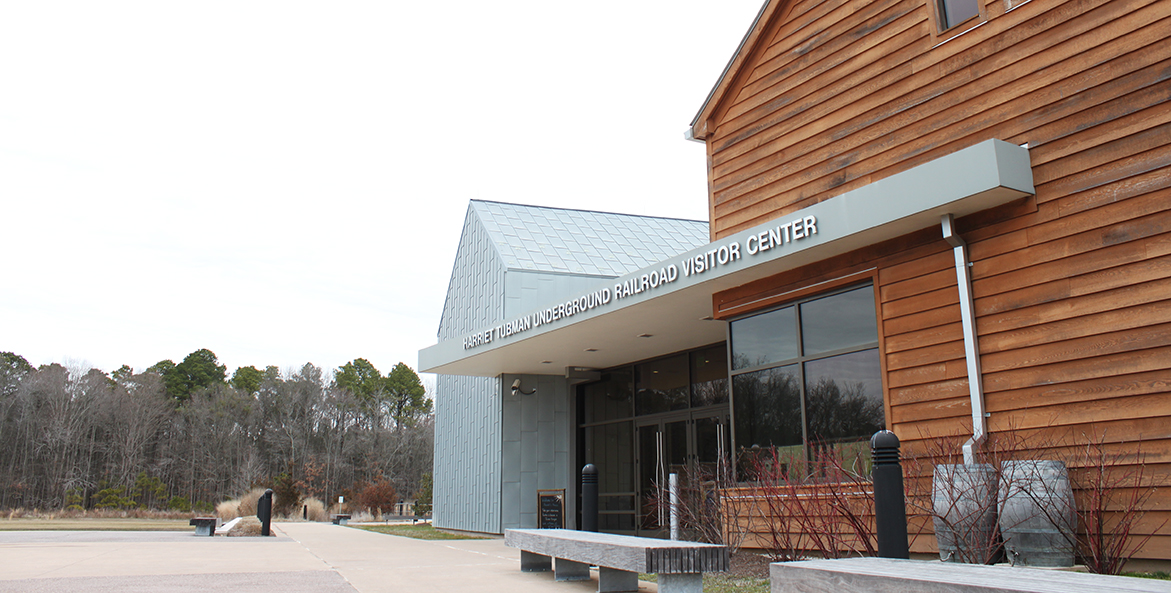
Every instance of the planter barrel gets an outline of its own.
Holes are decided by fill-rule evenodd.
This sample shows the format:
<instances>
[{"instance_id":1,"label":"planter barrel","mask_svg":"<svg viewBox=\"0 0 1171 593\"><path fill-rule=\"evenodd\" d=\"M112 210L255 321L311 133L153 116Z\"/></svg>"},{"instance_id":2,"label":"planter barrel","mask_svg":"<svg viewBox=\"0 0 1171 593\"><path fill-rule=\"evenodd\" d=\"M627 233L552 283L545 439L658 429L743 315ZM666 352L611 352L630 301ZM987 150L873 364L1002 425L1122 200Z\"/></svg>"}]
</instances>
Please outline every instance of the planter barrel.
<instances>
[{"instance_id":1,"label":"planter barrel","mask_svg":"<svg viewBox=\"0 0 1171 593\"><path fill-rule=\"evenodd\" d=\"M1001 462L1001 469L999 522L1007 558L1013 564L1042 567L1068 567L1074 564L1073 540L1076 527L1076 512L1072 488L1066 466L1061 461L1035 460Z\"/></svg>"}]
</instances>

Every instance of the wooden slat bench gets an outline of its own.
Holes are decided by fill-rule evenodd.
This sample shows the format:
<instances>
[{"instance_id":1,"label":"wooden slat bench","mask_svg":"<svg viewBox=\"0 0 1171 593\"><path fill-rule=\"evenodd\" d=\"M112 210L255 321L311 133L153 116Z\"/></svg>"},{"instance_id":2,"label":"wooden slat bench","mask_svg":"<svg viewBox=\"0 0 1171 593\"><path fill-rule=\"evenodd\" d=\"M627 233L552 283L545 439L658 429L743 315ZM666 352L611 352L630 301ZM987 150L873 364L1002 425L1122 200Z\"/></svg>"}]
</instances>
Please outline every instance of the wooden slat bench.
<instances>
[{"instance_id":1,"label":"wooden slat bench","mask_svg":"<svg viewBox=\"0 0 1171 593\"><path fill-rule=\"evenodd\" d=\"M555 581L590 580L590 565L599 566L598 593L612 593L638 591L638 573L657 573L660 593L698 593L702 591L702 573L728 571L730 560L728 548L718 545L558 529L518 529L505 531L505 544L521 550L521 571L549 571L552 563Z\"/></svg>"},{"instance_id":2,"label":"wooden slat bench","mask_svg":"<svg viewBox=\"0 0 1171 593\"><path fill-rule=\"evenodd\" d=\"M1059 570L876 558L850 558L834 560L818 560L770 564L771 593L881 593L885 592L914 593L1167 593L1171 588L1165 581L1099 575Z\"/></svg>"}]
</instances>

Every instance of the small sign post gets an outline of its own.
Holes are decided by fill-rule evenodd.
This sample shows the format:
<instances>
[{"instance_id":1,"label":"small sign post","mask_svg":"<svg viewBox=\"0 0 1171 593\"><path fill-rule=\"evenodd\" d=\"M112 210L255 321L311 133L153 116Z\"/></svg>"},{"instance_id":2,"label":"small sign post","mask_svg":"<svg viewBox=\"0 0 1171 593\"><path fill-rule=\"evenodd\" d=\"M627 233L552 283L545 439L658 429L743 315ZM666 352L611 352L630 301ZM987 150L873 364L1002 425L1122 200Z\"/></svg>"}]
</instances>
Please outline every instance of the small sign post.
<instances>
[{"instance_id":1,"label":"small sign post","mask_svg":"<svg viewBox=\"0 0 1171 593\"><path fill-rule=\"evenodd\" d=\"M565 488L555 490L538 490L538 513L539 529L564 529Z\"/></svg>"}]
</instances>

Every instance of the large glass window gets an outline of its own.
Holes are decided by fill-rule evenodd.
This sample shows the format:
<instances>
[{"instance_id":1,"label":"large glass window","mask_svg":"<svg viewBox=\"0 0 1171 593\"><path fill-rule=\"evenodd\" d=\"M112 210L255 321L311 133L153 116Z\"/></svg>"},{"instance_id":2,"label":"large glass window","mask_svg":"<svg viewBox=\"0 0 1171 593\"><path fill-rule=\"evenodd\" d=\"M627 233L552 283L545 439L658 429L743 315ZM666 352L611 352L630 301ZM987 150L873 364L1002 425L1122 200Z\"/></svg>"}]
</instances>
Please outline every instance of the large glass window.
<instances>
[{"instance_id":1,"label":"large glass window","mask_svg":"<svg viewBox=\"0 0 1171 593\"><path fill-rule=\"evenodd\" d=\"M726 404L729 398L728 393L728 376L727 353L726 345L721 344L714 346L690 353L691 363L691 407L702 407L719 404Z\"/></svg>"},{"instance_id":2,"label":"large glass window","mask_svg":"<svg viewBox=\"0 0 1171 593\"><path fill-rule=\"evenodd\" d=\"M599 528L604 531L630 533L655 533L661 522L648 503L669 472L676 472L692 459L711 465L730 448L728 356L726 344L722 343L603 371L599 381L578 386L579 442L579 467L592 462L599 470Z\"/></svg>"},{"instance_id":3,"label":"large glass window","mask_svg":"<svg viewBox=\"0 0 1171 593\"><path fill-rule=\"evenodd\" d=\"M633 417L633 400L631 388L631 373L627 368L604 373L601 380L584 386L583 391L584 412L583 417L584 423L592 423Z\"/></svg>"},{"instance_id":4,"label":"large glass window","mask_svg":"<svg viewBox=\"0 0 1171 593\"><path fill-rule=\"evenodd\" d=\"M777 447L783 455L797 459L808 457L814 445L832 447L866 440L885 425L873 287L868 285L806 300L769 312L733 321L730 325L735 446L741 451Z\"/></svg>"},{"instance_id":5,"label":"large glass window","mask_svg":"<svg viewBox=\"0 0 1171 593\"><path fill-rule=\"evenodd\" d=\"M686 410L689 406L689 392L688 355L682 354L638 364L635 368L636 396L636 414L640 416L676 410Z\"/></svg>"}]
</instances>

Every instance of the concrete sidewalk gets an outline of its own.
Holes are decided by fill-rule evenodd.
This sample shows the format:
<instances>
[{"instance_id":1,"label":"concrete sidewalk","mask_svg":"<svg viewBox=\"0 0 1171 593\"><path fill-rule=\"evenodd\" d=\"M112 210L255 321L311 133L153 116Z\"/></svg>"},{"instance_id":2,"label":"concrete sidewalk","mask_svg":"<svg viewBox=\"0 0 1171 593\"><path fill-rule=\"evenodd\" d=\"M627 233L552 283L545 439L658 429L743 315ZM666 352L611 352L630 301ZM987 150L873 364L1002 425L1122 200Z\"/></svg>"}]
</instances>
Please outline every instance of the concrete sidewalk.
<instances>
[{"instance_id":1,"label":"concrete sidewalk","mask_svg":"<svg viewBox=\"0 0 1171 593\"><path fill-rule=\"evenodd\" d=\"M278 590L348 593L417 592L502 593L508 592L591 593L597 590L597 581L555 582L551 573L520 573L518 551L505 547L502 539L423 541L321 523L274 523L277 538L196 537L186 532L0 532L0 592L78 591L83 593L169 591L238 591L247 593ZM640 583L640 591L656 592L655 584Z\"/></svg>"}]
</instances>

